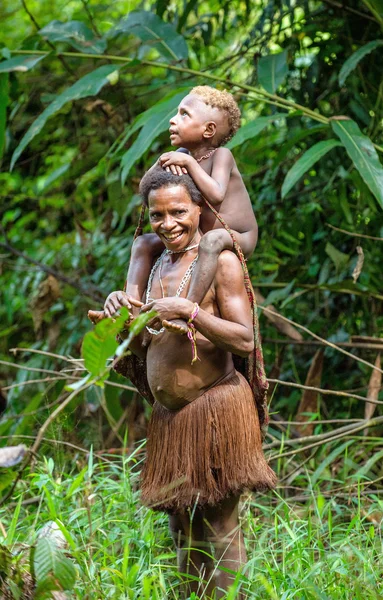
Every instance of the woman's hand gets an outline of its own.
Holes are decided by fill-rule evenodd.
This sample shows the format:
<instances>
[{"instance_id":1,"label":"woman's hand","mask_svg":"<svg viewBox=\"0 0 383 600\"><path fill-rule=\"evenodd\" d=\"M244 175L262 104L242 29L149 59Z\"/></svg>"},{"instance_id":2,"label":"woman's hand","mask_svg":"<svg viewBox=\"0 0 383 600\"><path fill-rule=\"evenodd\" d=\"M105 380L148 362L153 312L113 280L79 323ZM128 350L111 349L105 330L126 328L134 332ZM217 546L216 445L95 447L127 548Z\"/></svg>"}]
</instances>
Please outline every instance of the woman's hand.
<instances>
[{"instance_id":1,"label":"woman's hand","mask_svg":"<svg viewBox=\"0 0 383 600\"><path fill-rule=\"evenodd\" d=\"M104 304L104 309L105 317L113 317L124 305L131 313L132 309L132 298L127 294L123 291L115 291L109 294Z\"/></svg>"},{"instance_id":2,"label":"woman's hand","mask_svg":"<svg viewBox=\"0 0 383 600\"><path fill-rule=\"evenodd\" d=\"M168 152L161 155L158 160L159 163L165 170L170 171L175 175L180 175L188 173L187 167L190 163L191 160L194 160L190 155L183 152L179 152L171 151L173 152Z\"/></svg>"},{"instance_id":3,"label":"woman's hand","mask_svg":"<svg viewBox=\"0 0 383 600\"><path fill-rule=\"evenodd\" d=\"M140 312L147 312L153 310L158 314L148 322L148 326L155 328L161 328L163 320L170 321L176 319L188 319L193 310L194 304L189 300L185 298L171 297L165 297L167 298L158 299L142 306Z\"/></svg>"}]
</instances>

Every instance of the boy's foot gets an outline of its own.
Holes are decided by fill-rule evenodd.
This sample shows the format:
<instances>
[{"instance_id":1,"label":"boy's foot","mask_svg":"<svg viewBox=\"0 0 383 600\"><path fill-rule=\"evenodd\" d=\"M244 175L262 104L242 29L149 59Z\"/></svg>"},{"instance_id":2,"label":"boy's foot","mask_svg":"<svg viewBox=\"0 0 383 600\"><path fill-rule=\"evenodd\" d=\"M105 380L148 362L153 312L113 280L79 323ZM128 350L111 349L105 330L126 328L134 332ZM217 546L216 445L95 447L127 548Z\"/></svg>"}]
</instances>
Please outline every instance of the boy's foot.
<instances>
[{"instance_id":1,"label":"boy's foot","mask_svg":"<svg viewBox=\"0 0 383 600\"><path fill-rule=\"evenodd\" d=\"M162 326L169 331L176 334L183 335L187 334L188 329L186 321L185 321L181 319L170 320L172 321L163 320L162 322Z\"/></svg>"},{"instance_id":2,"label":"boy's foot","mask_svg":"<svg viewBox=\"0 0 383 600\"><path fill-rule=\"evenodd\" d=\"M88 317L94 325L95 324L106 318L104 311L99 311L89 310L88 313Z\"/></svg>"}]
</instances>

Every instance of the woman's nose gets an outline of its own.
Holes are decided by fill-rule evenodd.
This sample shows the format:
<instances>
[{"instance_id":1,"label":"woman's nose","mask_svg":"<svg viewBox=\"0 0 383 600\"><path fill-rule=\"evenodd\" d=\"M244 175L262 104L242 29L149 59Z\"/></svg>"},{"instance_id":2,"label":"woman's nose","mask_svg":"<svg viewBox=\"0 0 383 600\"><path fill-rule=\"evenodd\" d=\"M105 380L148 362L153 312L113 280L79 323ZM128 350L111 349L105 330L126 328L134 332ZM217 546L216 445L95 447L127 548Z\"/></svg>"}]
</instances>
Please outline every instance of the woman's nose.
<instances>
[{"instance_id":1,"label":"woman's nose","mask_svg":"<svg viewBox=\"0 0 383 600\"><path fill-rule=\"evenodd\" d=\"M176 123L176 116L178 115L174 115L174 116L170 118L169 123L172 125Z\"/></svg>"},{"instance_id":2,"label":"woman's nose","mask_svg":"<svg viewBox=\"0 0 383 600\"><path fill-rule=\"evenodd\" d=\"M163 220L162 224L162 228L167 230L171 230L174 226L174 218L170 215L166 215Z\"/></svg>"}]
</instances>

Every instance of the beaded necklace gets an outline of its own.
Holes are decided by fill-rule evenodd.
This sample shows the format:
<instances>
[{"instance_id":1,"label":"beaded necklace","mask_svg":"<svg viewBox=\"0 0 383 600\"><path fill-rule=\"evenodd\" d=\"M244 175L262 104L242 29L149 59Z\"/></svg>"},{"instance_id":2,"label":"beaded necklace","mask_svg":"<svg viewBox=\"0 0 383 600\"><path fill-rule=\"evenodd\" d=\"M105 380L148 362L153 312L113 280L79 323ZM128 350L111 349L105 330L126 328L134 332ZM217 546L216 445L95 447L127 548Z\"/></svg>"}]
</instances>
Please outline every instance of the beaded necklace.
<instances>
[{"instance_id":1,"label":"beaded necklace","mask_svg":"<svg viewBox=\"0 0 383 600\"><path fill-rule=\"evenodd\" d=\"M146 293L146 305L151 301L150 296L154 275L157 269L159 269L159 278L162 295L163 299L165 296L161 276L161 268L163 259L166 255L174 253L180 253L183 251L176 252L165 249L164 251L154 264L150 273ZM186 271L183 277L175 294L175 297L179 297L189 280L193 272L198 259L198 254L193 260ZM146 326L147 331L153 335L158 335L164 331L165 331L165 326L158 330ZM185 252L192 247L187 247L189 248L184 249ZM198 244L193 247L194 249Z\"/></svg>"},{"instance_id":2,"label":"beaded necklace","mask_svg":"<svg viewBox=\"0 0 383 600\"><path fill-rule=\"evenodd\" d=\"M214 148L206 154L195 160L199 163L203 160L209 158L216 152L217 148Z\"/></svg>"}]
</instances>

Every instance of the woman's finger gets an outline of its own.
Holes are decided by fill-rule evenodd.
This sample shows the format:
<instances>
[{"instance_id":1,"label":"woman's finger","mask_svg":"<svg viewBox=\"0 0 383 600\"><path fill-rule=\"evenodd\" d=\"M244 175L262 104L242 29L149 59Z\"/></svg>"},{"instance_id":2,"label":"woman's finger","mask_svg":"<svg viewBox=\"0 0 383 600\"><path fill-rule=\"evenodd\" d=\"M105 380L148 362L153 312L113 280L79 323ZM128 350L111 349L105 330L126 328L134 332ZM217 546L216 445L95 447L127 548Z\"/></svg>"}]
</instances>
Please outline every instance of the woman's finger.
<instances>
[{"instance_id":1,"label":"woman's finger","mask_svg":"<svg viewBox=\"0 0 383 600\"><path fill-rule=\"evenodd\" d=\"M128 298L131 305L137 307L142 308L140 307L144 306L144 303L130 296Z\"/></svg>"}]
</instances>

